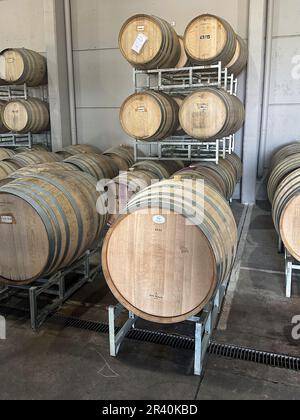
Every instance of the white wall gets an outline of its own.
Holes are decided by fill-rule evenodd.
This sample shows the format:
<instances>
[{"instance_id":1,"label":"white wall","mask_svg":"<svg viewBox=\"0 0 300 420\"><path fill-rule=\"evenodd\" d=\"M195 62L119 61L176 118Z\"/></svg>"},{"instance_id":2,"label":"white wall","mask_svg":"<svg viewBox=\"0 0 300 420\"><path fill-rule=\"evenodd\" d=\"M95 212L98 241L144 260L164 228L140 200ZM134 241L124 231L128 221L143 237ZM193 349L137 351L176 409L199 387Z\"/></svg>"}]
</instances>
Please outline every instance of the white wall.
<instances>
[{"instance_id":1,"label":"white wall","mask_svg":"<svg viewBox=\"0 0 300 420\"><path fill-rule=\"evenodd\" d=\"M187 0L183 1L175 0L128 0L71 0L72 12L73 42L75 69L77 115L78 121L79 141L83 143L91 143L103 148L131 141L121 130L119 119L119 109L125 98L133 92L132 68L124 59L118 49L118 37L120 29L125 20L134 14L139 13L154 14L176 24L175 30L183 35L186 25L197 15L208 12L219 15L228 20L242 37L246 40L248 31L248 6L249 0L229 0L225 1L215 0ZM242 77L240 87L240 96L244 98L244 79ZM238 151L241 147L241 135L237 140Z\"/></svg>"},{"instance_id":2,"label":"white wall","mask_svg":"<svg viewBox=\"0 0 300 420\"><path fill-rule=\"evenodd\" d=\"M9 47L17 47L15 48L25 47L43 53L45 52L44 15L43 2L40 0L0 0L0 49L2 50Z\"/></svg>"},{"instance_id":3,"label":"white wall","mask_svg":"<svg viewBox=\"0 0 300 420\"><path fill-rule=\"evenodd\" d=\"M266 168L268 168L270 158L275 149L291 141L300 140L300 4L299 0L275 0L274 24L273 29L272 73L271 80L271 88L269 102L269 117L268 132L266 150Z\"/></svg>"}]
</instances>

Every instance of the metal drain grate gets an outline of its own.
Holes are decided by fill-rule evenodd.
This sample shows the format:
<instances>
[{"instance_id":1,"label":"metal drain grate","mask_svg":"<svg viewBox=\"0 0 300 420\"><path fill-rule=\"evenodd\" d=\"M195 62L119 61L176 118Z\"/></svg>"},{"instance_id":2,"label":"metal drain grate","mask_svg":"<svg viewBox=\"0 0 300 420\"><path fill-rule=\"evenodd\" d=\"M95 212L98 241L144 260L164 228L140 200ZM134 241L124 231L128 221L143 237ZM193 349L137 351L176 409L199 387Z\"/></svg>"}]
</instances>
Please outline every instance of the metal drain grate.
<instances>
[{"instance_id":1,"label":"metal drain grate","mask_svg":"<svg viewBox=\"0 0 300 420\"><path fill-rule=\"evenodd\" d=\"M212 342L209 349L209 354L236 360L251 362L275 368L278 368L296 371L300 371L300 358L268 352L264 352L246 348Z\"/></svg>"},{"instance_id":2,"label":"metal drain grate","mask_svg":"<svg viewBox=\"0 0 300 420\"><path fill-rule=\"evenodd\" d=\"M208 354L230 359L256 363L270 367L296 371L300 371L300 358L296 358L291 356L259 351L232 345L220 344L212 342L208 350ZM194 351L195 347L195 341L192 337L187 337L154 331L150 331L141 329L134 329L127 334L127 338L131 340L162 345L178 349L182 349ZM66 326L78 328L107 334L109 331L108 325L95 322L82 321L74 318L70 318L59 315L54 315L51 319L61 322Z\"/></svg>"}]
</instances>

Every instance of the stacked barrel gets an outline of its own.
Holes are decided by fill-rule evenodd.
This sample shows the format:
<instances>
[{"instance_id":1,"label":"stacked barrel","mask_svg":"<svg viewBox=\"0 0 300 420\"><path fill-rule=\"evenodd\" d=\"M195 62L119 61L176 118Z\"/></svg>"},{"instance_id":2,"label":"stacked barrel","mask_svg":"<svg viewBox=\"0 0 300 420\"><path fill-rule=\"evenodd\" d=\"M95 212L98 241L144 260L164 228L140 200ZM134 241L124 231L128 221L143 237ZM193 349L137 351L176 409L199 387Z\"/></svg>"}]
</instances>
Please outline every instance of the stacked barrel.
<instances>
[{"instance_id":1,"label":"stacked barrel","mask_svg":"<svg viewBox=\"0 0 300 420\"><path fill-rule=\"evenodd\" d=\"M272 205L273 213L273 218L276 229L282 240L286 248L295 259L300 261L300 245L299 214L300 204L300 142L295 142L281 149L275 153L271 161L271 169L268 184L268 193L269 199Z\"/></svg>"},{"instance_id":2,"label":"stacked barrel","mask_svg":"<svg viewBox=\"0 0 300 420\"><path fill-rule=\"evenodd\" d=\"M109 201L110 193L117 198L119 215L115 211L110 217L111 228L106 236L102 253L102 266L107 283L117 300L130 311L146 320L166 324L181 322L200 312L212 298L218 284L227 278L235 261L237 242L237 226L227 200L232 197L235 187L242 175L242 162L234 153L229 159L221 160L219 165L204 162L185 168L181 162L161 162L145 161L134 165L131 171L113 180L102 192L105 198L101 203ZM153 183L150 179L155 175L161 181ZM103 208L98 205L98 211L102 214ZM114 184L115 190L109 189Z\"/></svg>"},{"instance_id":3,"label":"stacked barrel","mask_svg":"<svg viewBox=\"0 0 300 420\"><path fill-rule=\"evenodd\" d=\"M111 149L104 154L97 148L87 145L67 147L63 152L69 154L63 162L63 153L51 153L43 151L29 151L18 153L0 148L0 169L3 173L0 185L1 210L0 215L0 236L4 245L0 257L0 282L11 284L30 284L37 279L54 273L68 266L80 258L87 250L95 248L99 242L101 233L107 224L108 213L101 214L97 212L96 207L105 197L99 195L96 188L99 181L115 177L119 172L119 166L128 170L133 163L133 150L122 146Z\"/></svg>"},{"instance_id":4,"label":"stacked barrel","mask_svg":"<svg viewBox=\"0 0 300 420\"><path fill-rule=\"evenodd\" d=\"M30 133L37 134L48 130L50 122L49 108L47 103L37 98L29 98L27 99L15 99L0 103L0 133L10 132L24 134ZM47 84L47 65L45 57L31 50L23 48L17 49L6 49L0 53L0 78L6 85L21 85L26 84L28 87L33 88Z\"/></svg>"},{"instance_id":5,"label":"stacked barrel","mask_svg":"<svg viewBox=\"0 0 300 420\"><path fill-rule=\"evenodd\" d=\"M157 17L144 15L136 15L126 21L120 32L119 39L120 50L125 58L133 67L143 70L148 70L160 68L184 68L188 66L207 66L221 62L223 67L227 67L229 73L238 76L246 66L248 57L247 45L234 31L228 22L216 16L210 15L203 15L196 17L187 27L183 38L178 36L172 26L164 20ZM185 135L203 141L211 141L223 138L236 133L244 125L245 111L242 102L235 96L229 94L223 89L204 87L185 97L181 97L151 90L137 93L125 100L120 110L120 122L125 132L132 138L143 141L160 141L172 136L180 136Z\"/></svg>"}]
</instances>

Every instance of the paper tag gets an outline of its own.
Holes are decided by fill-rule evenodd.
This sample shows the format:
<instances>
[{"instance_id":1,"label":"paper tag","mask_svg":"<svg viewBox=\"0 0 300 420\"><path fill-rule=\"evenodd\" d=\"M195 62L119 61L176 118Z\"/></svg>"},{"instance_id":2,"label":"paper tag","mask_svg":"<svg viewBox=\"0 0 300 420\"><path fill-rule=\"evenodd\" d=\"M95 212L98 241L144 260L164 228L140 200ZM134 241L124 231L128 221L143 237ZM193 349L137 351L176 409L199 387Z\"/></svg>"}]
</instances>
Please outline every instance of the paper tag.
<instances>
[{"instance_id":1,"label":"paper tag","mask_svg":"<svg viewBox=\"0 0 300 420\"><path fill-rule=\"evenodd\" d=\"M0 79L5 79L6 77L6 61L4 55L1 55L0 58Z\"/></svg>"},{"instance_id":2,"label":"paper tag","mask_svg":"<svg viewBox=\"0 0 300 420\"><path fill-rule=\"evenodd\" d=\"M132 47L132 50L138 54L140 54L144 46L148 40L148 38L145 34L141 33L140 32L136 39Z\"/></svg>"},{"instance_id":3,"label":"paper tag","mask_svg":"<svg viewBox=\"0 0 300 420\"><path fill-rule=\"evenodd\" d=\"M0 215L0 224L16 224L15 218L11 215Z\"/></svg>"},{"instance_id":4,"label":"paper tag","mask_svg":"<svg viewBox=\"0 0 300 420\"><path fill-rule=\"evenodd\" d=\"M202 112L206 112L208 109L208 104L199 104L199 110Z\"/></svg>"},{"instance_id":5,"label":"paper tag","mask_svg":"<svg viewBox=\"0 0 300 420\"><path fill-rule=\"evenodd\" d=\"M137 112L146 112L146 108L143 106L141 106L137 108Z\"/></svg>"},{"instance_id":6,"label":"paper tag","mask_svg":"<svg viewBox=\"0 0 300 420\"><path fill-rule=\"evenodd\" d=\"M158 215L153 217L153 221L155 224L162 225L166 223L166 218L162 216Z\"/></svg>"}]
</instances>

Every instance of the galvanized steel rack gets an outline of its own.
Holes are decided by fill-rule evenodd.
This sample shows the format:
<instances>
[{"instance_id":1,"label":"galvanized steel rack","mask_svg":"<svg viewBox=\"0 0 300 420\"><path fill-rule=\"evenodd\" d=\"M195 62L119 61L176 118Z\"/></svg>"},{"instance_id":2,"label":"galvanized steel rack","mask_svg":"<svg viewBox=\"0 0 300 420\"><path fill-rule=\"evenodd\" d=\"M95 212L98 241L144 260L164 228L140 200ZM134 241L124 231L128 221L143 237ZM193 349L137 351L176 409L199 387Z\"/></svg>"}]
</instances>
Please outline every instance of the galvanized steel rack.
<instances>
[{"instance_id":1,"label":"galvanized steel rack","mask_svg":"<svg viewBox=\"0 0 300 420\"><path fill-rule=\"evenodd\" d=\"M147 90L151 90L164 91L171 94L174 93L188 94L202 87L215 87L222 88L232 95L237 95L237 79L233 74L229 74L227 68L222 68L222 64L220 61L217 65L187 67L179 69L167 69L141 70L134 69L133 74L134 87L136 93Z\"/></svg>"},{"instance_id":2,"label":"galvanized steel rack","mask_svg":"<svg viewBox=\"0 0 300 420\"><path fill-rule=\"evenodd\" d=\"M279 238L278 249L280 254L284 254L285 260L285 293L287 298L291 298L292 297L292 293L293 277L294 271L300 271L300 264L290 253L285 247L281 238L280 236Z\"/></svg>"},{"instance_id":3,"label":"galvanized steel rack","mask_svg":"<svg viewBox=\"0 0 300 420\"><path fill-rule=\"evenodd\" d=\"M135 161L146 160L172 160L176 159L189 162L198 161L205 161L217 163L218 165L220 158L226 159L226 155L234 153L235 143L235 136L233 135L221 140L202 142L193 139L189 137L175 137L159 142L148 142L136 141L134 145Z\"/></svg>"},{"instance_id":4,"label":"galvanized steel rack","mask_svg":"<svg viewBox=\"0 0 300 420\"><path fill-rule=\"evenodd\" d=\"M179 69L175 69L133 70L133 80L135 92L138 93L148 90L162 91L171 95L180 94L187 95L202 87L213 87L222 88L232 95L237 96L238 83L237 79L233 74L229 74L227 69L222 68L222 64L220 61L217 65L189 67ZM157 141L147 142L136 140L134 145L136 161L143 160L172 160L195 161L208 161L218 164L220 159L234 152L235 148L235 135L213 141L200 141L187 136L174 136L162 141Z\"/></svg>"},{"instance_id":5,"label":"galvanized steel rack","mask_svg":"<svg viewBox=\"0 0 300 420\"><path fill-rule=\"evenodd\" d=\"M100 247L95 250L87 252L81 259L69 267L55 274L49 278L43 278L36 281L32 284L27 286L9 285L5 286L0 292L0 303L8 300L13 297L17 297L21 294L25 293L25 297L29 298L31 325L32 329L36 331L40 328L48 317L56 311L76 292L87 283L94 281L101 269L100 263L95 267L92 266L91 259L95 254L100 253ZM40 309L40 302L42 298L52 301ZM72 279L67 279L68 276L72 276Z\"/></svg>"},{"instance_id":6,"label":"galvanized steel rack","mask_svg":"<svg viewBox=\"0 0 300 420\"><path fill-rule=\"evenodd\" d=\"M190 318L187 322L195 325L195 333L194 337L195 343L194 366L194 376L202 376L204 365L206 355L212 340L212 335L216 327L218 321L226 291L228 280L220 285L211 301L201 313L197 316ZM128 312L128 319L121 328L117 327L116 322L126 309L120 304L116 306L111 306L108 308L109 324L109 331L110 353L111 357L117 357L119 353L121 346L129 332L134 329L139 318L131 312Z\"/></svg>"},{"instance_id":7,"label":"galvanized steel rack","mask_svg":"<svg viewBox=\"0 0 300 420\"><path fill-rule=\"evenodd\" d=\"M35 134L29 133L23 134L11 133L13 132L8 133L0 134L0 147L11 147L15 148L22 147L32 148L33 144L40 144L44 145L50 149L51 147L51 135L50 131L43 133ZM7 101L18 99L22 99L26 100L31 97L40 99L48 103L48 89L47 85L34 88L29 88L26 83L21 85L0 85L0 100Z\"/></svg>"}]
</instances>

